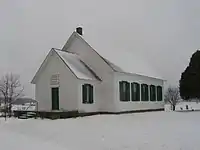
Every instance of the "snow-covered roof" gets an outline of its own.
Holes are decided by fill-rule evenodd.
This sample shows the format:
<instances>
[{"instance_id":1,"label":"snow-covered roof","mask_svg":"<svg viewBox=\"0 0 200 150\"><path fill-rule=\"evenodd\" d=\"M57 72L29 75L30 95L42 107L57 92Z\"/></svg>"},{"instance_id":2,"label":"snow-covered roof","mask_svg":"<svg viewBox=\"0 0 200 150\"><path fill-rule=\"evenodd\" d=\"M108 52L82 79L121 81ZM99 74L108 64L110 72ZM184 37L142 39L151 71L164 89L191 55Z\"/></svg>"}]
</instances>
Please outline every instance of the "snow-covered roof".
<instances>
[{"instance_id":1,"label":"snow-covered roof","mask_svg":"<svg viewBox=\"0 0 200 150\"><path fill-rule=\"evenodd\" d=\"M79 56L73 53L68 53L70 52L63 51L56 49L54 49L55 51L65 63L75 75L76 77L80 79L91 80L100 80L94 72L81 60Z\"/></svg>"},{"instance_id":2,"label":"snow-covered roof","mask_svg":"<svg viewBox=\"0 0 200 150\"><path fill-rule=\"evenodd\" d=\"M48 61L52 53L53 52L54 52L60 57L63 62L78 79L91 80L96 80L101 81L101 80L92 69L87 66L87 64L82 61L79 56L73 53L68 52L59 50L59 49L52 48L50 52L48 54L45 59L40 66L40 67L37 71L31 82L33 84L35 84L37 79L37 78L43 69L43 68Z\"/></svg>"},{"instance_id":3,"label":"snow-covered roof","mask_svg":"<svg viewBox=\"0 0 200 150\"><path fill-rule=\"evenodd\" d=\"M150 64L150 63L146 61L146 59L142 57L137 53L130 51L125 51L125 50L110 52L103 50L102 49L102 48L87 42L90 41L86 39L85 36L80 36L77 32L73 32L72 34L63 48L63 49L67 49L73 39L77 37L82 40L84 41L96 51L101 57L114 71L119 72L126 73L135 74L143 76L147 76L153 78L160 79L164 80L153 68Z\"/></svg>"}]
</instances>

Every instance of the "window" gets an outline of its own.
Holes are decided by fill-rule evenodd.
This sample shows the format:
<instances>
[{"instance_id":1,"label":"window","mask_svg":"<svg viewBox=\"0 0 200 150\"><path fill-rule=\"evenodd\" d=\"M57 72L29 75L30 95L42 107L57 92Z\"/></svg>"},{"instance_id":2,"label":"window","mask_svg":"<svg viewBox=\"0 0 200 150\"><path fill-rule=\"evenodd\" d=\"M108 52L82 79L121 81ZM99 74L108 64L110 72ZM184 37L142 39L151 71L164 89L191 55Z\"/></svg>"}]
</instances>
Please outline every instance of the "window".
<instances>
[{"instance_id":1,"label":"window","mask_svg":"<svg viewBox=\"0 0 200 150\"><path fill-rule=\"evenodd\" d=\"M53 85L58 85L59 83L59 74L55 74L51 76L51 79L50 84Z\"/></svg>"},{"instance_id":2,"label":"window","mask_svg":"<svg viewBox=\"0 0 200 150\"><path fill-rule=\"evenodd\" d=\"M119 90L120 96L120 101L130 101L130 83L126 81L120 81L119 84L119 88L120 92Z\"/></svg>"},{"instance_id":3,"label":"window","mask_svg":"<svg viewBox=\"0 0 200 150\"><path fill-rule=\"evenodd\" d=\"M131 83L131 91L132 101L140 101L140 84L139 84L135 82Z\"/></svg>"},{"instance_id":4,"label":"window","mask_svg":"<svg viewBox=\"0 0 200 150\"><path fill-rule=\"evenodd\" d=\"M157 101L162 101L163 97L162 88L161 86L157 86Z\"/></svg>"},{"instance_id":5,"label":"window","mask_svg":"<svg viewBox=\"0 0 200 150\"><path fill-rule=\"evenodd\" d=\"M141 87L141 92L142 96L141 94L142 98L142 101L149 101L149 94L148 85L146 84L142 84Z\"/></svg>"},{"instance_id":6,"label":"window","mask_svg":"<svg viewBox=\"0 0 200 150\"><path fill-rule=\"evenodd\" d=\"M82 85L82 102L85 104L92 104L93 102L93 86L89 84L86 84Z\"/></svg>"},{"instance_id":7,"label":"window","mask_svg":"<svg viewBox=\"0 0 200 150\"><path fill-rule=\"evenodd\" d=\"M150 101L156 101L156 87L154 85L150 85Z\"/></svg>"}]
</instances>

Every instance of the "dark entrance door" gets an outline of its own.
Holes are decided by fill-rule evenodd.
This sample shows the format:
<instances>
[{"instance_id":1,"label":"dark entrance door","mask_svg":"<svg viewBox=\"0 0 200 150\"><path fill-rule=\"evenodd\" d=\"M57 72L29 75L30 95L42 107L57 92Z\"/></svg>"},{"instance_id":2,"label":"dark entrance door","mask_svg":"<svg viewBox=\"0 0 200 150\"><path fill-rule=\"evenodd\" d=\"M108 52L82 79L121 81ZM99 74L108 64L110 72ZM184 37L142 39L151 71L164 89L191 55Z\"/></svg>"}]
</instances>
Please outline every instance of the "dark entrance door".
<instances>
[{"instance_id":1,"label":"dark entrance door","mask_svg":"<svg viewBox=\"0 0 200 150\"><path fill-rule=\"evenodd\" d=\"M57 86L56 88L52 88L51 92L52 94L52 110L59 110L59 89Z\"/></svg>"}]
</instances>

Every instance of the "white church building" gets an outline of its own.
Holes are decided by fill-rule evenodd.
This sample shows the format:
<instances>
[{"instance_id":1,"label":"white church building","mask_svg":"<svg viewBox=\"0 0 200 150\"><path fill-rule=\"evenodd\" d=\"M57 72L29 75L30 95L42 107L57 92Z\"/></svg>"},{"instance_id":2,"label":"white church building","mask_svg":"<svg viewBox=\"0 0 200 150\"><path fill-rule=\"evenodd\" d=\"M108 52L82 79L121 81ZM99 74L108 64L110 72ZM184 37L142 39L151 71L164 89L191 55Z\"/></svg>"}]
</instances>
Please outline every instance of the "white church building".
<instances>
[{"instance_id":1,"label":"white church building","mask_svg":"<svg viewBox=\"0 0 200 150\"><path fill-rule=\"evenodd\" d=\"M58 49L52 48L36 73L31 83L35 85L35 97L38 102L38 111L68 111L91 112L122 112L127 111L150 110L159 110L164 109L163 93L164 85L164 80L160 77L152 73L149 66L147 67L135 67L138 62L130 57L132 56L125 53L120 55L121 61L113 53L113 57L107 58L101 55L101 50L93 48L85 39L81 27L78 27L71 35L62 49Z\"/></svg>"}]
</instances>

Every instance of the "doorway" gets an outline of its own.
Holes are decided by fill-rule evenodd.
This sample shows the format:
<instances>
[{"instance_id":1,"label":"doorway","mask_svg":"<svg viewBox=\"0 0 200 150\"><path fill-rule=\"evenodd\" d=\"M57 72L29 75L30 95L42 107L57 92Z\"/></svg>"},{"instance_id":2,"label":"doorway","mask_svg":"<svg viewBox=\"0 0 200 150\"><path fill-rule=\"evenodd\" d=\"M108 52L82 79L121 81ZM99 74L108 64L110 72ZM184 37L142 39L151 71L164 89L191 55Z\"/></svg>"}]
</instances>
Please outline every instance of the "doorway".
<instances>
[{"instance_id":1,"label":"doorway","mask_svg":"<svg viewBox=\"0 0 200 150\"><path fill-rule=\"evenodd\" d=\"M51 89L52 99L52 110L59 110L59 89L60 88L56 87Z\"/></svg>"}]
</instances>

